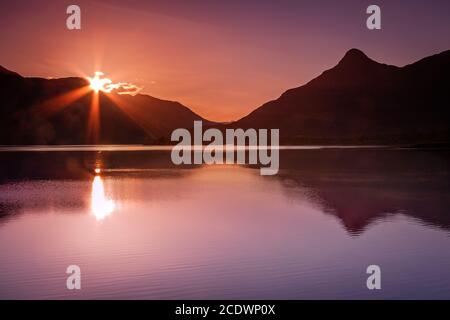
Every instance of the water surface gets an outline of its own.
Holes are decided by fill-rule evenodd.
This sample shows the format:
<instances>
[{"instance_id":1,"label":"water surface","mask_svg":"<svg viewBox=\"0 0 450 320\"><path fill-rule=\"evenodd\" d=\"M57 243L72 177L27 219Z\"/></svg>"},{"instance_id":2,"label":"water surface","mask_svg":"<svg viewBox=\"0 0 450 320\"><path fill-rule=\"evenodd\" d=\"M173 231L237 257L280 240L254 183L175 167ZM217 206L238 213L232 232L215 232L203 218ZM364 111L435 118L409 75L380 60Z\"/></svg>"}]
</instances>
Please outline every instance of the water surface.
<instances>
[{"instance_id":1,"label":"water surface","mask_svg":"<svg viewBox=\"0 0 450 320\"><path fill-rule=\"evenodd\" d=\"M450 201L448 195L450 188L449 152L445 151L400 150L379 148L367 149L324 149L316 148L281 150L281 170L277 176L260 176L258 168L233 165L178 167L172 164L168 150L131 148L126 150L110 148L43 150L2 150L0 156L0 298L35 298L216 299L309 299L450 298ZM366 287L366 267L373 263L382 268L382 291L369 291ZM79 292L66 290L66 267L75 264L82 269L82 288Z\"/></svg>"}]
</instances>

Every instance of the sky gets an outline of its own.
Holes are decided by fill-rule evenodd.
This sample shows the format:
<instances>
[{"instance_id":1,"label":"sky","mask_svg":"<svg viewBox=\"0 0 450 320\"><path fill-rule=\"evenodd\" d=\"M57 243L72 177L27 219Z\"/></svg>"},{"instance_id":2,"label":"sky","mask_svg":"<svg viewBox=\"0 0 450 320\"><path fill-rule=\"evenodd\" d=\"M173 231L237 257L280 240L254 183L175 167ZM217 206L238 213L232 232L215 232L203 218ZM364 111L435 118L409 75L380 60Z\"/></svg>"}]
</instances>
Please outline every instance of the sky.
<instances>
[{"instance_id":1,"label":"sky","mask_svg":"<svg viewBox=\"0 0 450 320\"><path fill-rule=\"evenodd\" d=\"M450 1L350 0L333 1L329 0L290 1L286 0L230 0L226 1L204 0L130 0L126 1L48 0L0 1L0 65L26 76L50 77L91 76L99 70L115 82L127 82L143 88L141 92L158 98L180 102L207 119L217 121L237 120L266 102L277 98L287 89L300 86L335 65L351 47L361 49L370 57L380 62L401 66L412 63L426 56L450 49ZM75 3L81 7L81 30L67 30L66 25L66 7ZM376 3L381 9L382 30L366 29L366 7Z\"/></svg>"}]
</instances>

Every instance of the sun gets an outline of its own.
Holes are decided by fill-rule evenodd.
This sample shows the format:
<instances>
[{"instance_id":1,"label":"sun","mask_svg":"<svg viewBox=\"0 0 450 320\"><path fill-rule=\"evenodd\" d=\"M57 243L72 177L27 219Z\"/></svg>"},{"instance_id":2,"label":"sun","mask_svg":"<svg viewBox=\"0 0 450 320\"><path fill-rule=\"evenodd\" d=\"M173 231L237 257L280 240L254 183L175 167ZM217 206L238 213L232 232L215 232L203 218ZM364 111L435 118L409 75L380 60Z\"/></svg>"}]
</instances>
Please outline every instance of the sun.
<instances>
[{"instance_id":1,"label":"sun","mask_svg":"<svg viewBox=\"0 0 450 320\"><path fill-rule=\"evenodd\" d=\"M90 83L90 87L93 91L97 92L101 91L105 92L109 92L111 91L109 87L109 85L113 82L109 79L104 77L104 73L99 71L98 71L94 73L94 77L87 77Z\"/></svg>"},{"instance_id":2,"label":"sun","mask_svg":"<svg viewBox=\"0 0 450 320\"><path fill-rule=\"evenodd\" d=\"M115 83L110 79L105 77L104 73L100 71L96 71L93 77L85 77L89 82L88 89L97 93L101 92L108 93L112 93L120 95L131 95L133 96L138 94L143 88L136 85L132 83L126 82L119 82Z\"/></svg>"}]
</instances>

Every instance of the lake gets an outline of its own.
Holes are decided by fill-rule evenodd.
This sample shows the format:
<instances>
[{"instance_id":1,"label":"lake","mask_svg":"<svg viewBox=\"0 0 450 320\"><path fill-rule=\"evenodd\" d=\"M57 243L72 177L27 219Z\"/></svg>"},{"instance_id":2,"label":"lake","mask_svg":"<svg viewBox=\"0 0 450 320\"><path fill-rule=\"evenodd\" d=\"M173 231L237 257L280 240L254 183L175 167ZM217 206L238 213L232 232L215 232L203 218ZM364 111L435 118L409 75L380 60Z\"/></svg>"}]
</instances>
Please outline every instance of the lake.
<instances>
[{"instance_id":1,"label":"lake","mask_svg":"<svg viewBox=\"0 0 450 320\"><path fill-rule=\"evenodd\" d=\"M316 299L450 299L450 152L445 150L423 150L391 148L289 148L280 152L280 170L276 176L261 176L258 167L241 165L218 165L176 166L171 163L169 148L131 146L119 147L67 147L0 148L0 299ZM81 267L81 290L68 290L66 269L70 264ZM366 269L370 264L381 267L381 290L368 290Z\"/></svg>"}]
</instances>

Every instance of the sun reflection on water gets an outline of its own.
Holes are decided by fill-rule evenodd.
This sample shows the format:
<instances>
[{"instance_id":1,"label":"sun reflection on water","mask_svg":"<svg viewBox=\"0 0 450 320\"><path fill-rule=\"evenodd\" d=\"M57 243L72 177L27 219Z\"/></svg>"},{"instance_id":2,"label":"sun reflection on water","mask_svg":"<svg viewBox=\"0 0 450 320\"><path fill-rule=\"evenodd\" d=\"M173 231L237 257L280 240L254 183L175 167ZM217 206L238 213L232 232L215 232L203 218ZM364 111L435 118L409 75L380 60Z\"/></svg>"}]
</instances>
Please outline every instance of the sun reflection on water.
<instances>
[{"instance_id":1,"label":"sun reflection on water","mask_svg":"<svg viewBox=\"0 0 450 320\"><path fill-rule=\"evenodd\" d=\"M97 220L103 220L113 212L116 206L113 200L107 198L105 194L103 181L101 177L97 175L94 179L92 183L91 204L91 210Z\"/></svg>"}]
</instances>

